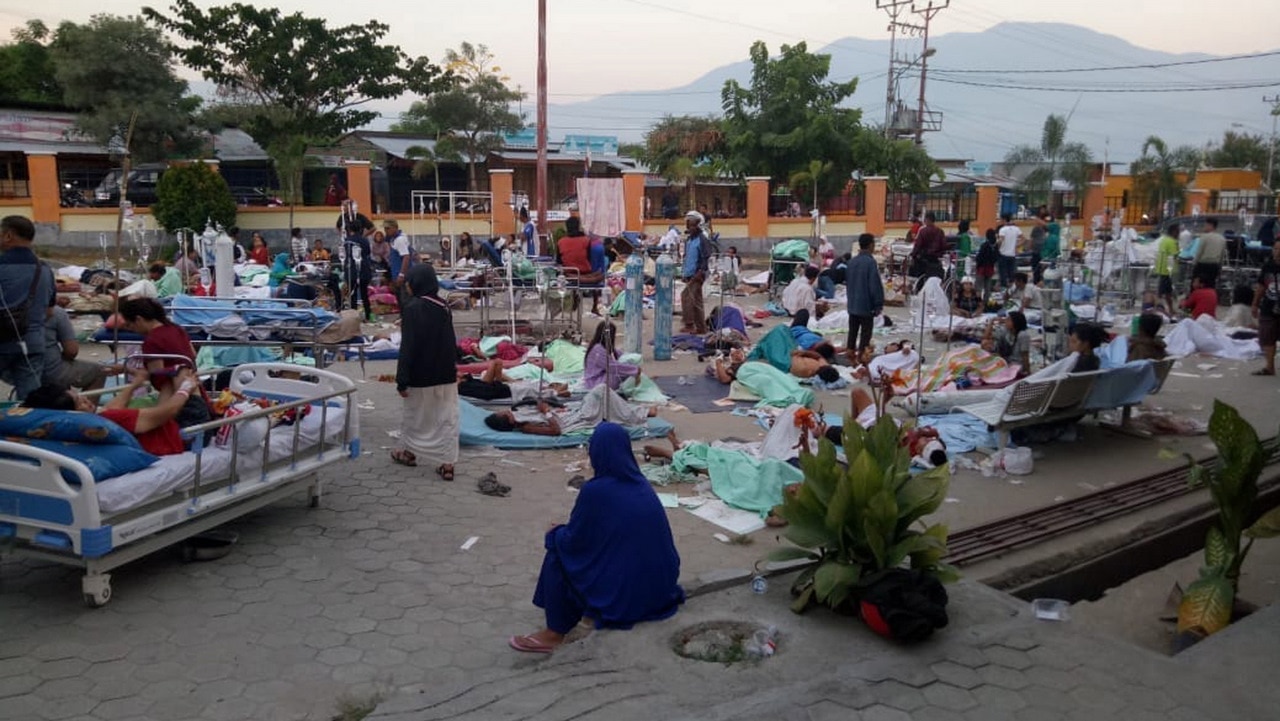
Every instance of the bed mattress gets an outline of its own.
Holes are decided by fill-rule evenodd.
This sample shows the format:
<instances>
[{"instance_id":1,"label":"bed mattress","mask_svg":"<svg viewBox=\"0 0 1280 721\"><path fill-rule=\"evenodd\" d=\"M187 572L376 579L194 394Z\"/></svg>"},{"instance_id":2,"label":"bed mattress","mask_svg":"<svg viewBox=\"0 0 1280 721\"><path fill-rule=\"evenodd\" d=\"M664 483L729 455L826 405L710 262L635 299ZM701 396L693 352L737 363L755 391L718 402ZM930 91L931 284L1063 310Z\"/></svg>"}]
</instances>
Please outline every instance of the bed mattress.
<instances>
[{"instance_id":1,"label":"bed mattress","mask_svg":"<svg viewBox=\"0 0 1280 721\"><path fill-rule=\"evenodd\" d=\"M110 514L119 513L192 486L195 478L196 453L187 452L179 455L166 456L145 469L98 482L96 488L100 511ZM210 445L202 452L201 485L227 479L230 475L233 450ZM293 451L293 429L289 427L272 428L269 461L277 461L288 457ZM300 434L299 452L316 445L320 435L321 415L318 408L313 407L312 412L303 419ZM344 425L346 409L330 405L325 420L325 442L340 440ZM243 478L261 466L261 447L251 451L241 451L237 460L238 469ZM358 425L353 421L351 432L354 439L358 433Z\"/></svg>"}]
</instances>

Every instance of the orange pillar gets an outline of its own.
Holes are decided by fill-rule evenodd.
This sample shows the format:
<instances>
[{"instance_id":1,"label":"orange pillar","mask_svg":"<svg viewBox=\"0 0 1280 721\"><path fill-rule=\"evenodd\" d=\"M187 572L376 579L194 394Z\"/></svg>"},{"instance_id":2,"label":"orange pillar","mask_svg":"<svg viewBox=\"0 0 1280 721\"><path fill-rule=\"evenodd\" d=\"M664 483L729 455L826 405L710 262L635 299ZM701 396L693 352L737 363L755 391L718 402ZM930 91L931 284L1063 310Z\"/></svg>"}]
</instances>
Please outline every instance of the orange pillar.
<instances>
[{"instance_id":1,"label":"orange pillar","mask_svg":"<svg viewBox=\"0 0 1280 721\"><path fill-rule=\"evenodd\" d=\"M871 176L864 179L865 191L865 206L866 232L871 233L878 238L884 235L886 227L887 176Z\"/></svg>"},{"instance_id":2,"label":"orange pillar","mask_svg":"<svg viewBox=\"0 0 1280 721\"><path fill-rule=\"evenodd\" d=\"M347 189L349 198L357 203L358 210L367 216L372 217L373 213L371 182L371 165L370 161L346 160L345 164L347 171Z\"/></svg>"},{"instance_id":3,"label":"orange pillar","mask_svg":"<svg viewBox=\"0 0 1280 721\"><path fill-rule=\"evenodd\" d=\"M1086 192L1081 210L1081 231L1079 237L1085 239L1089 239L1092 219L1102 214L1105 208L1105 183L1096 182L1090 184Z\"/></svg>"},{"instance_id":4,"label":"orange pillar","mask_svg":"<svg viewBox=\"0 0 1280 721\"><path fill-rule=\"evenodd\" d=\"M995 228L1000 221L1000 186L992 184L976 184L977 196L977 215L972 224L971 232L975 238L982 239L986 230Z\"/></svg>"},{"instance_id":5,"label":"orange pillar","mask_svg":"<svg viewBox=\"0 0 1280 721\"><path fill-rule=\"evenodd\" d=\"M516 232L514 211L511 206L513 200L514 184L514 169L490 169L489 174L490 189L493 207L493 226L492 233L493 237L504 237Z\"/></svg>"},{"instance_id":6,"label":"orange pillar","mask_svg":"<svg viewBox=\"0 0 1280 721\"><path fill-rule=\"evenodd\" d=\"M747 178L747 204L748 238L753 239L767 239L769 235L768 228L769 224L768 197L770 181L769 177L754 176Z\"/></svg>"},{"instance_id":7,"label":"orange pillar","mask_svg":"<svg viewBox=\"0 0 1280 721\"><path fill-rule=\"evenodd\" d=\"M644 209L646 172L641 170L624 170L623 175L624 209L624 227L626 231L644 232Z\"/></svg>"},{"instance_id":8,"label":"orange pillar","mask_svg":"<svg viewBox=\"0 0 1280 721\"><path fill-rule=\"evenodd\" d=\"M1209 206L1210 194L1209 189L1185 189L1184 194L1185 200L1183 208L1184 213L1190 215L1198 215L1210 212Z\"/></svg>"},{"instance_id":9,"label":"orange pillar","mask_svg":"<svg viewBox=\"0 0 1280 721\"><path fill-rule=\"evenodd\" d=\"M26 155L29 192L33 209L33 221L37 223L60 223L60 193L57 170L56 154L32 154Z\"/></svg>"}]
</instances>

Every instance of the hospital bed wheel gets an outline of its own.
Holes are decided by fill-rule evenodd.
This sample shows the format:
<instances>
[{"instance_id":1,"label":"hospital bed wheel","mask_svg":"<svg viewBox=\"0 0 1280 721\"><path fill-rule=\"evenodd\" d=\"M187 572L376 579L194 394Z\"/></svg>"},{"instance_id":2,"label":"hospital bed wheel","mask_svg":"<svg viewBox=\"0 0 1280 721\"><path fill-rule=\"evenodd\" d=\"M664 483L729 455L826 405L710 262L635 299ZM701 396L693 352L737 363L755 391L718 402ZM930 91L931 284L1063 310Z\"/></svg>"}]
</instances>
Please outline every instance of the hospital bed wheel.
<instances>
[{"instance_id":1,"label":"hospital bed wheel","mask_svg":"<svg viewBox=\"0 0 1280 721\"><path fill-rule=\"evenodd\" d=\"M85 603L89 606L95 608L104 606L111 600L112 594L109 574L85 575L82 580L82 590Z\"/></svg>"}]
</instances>

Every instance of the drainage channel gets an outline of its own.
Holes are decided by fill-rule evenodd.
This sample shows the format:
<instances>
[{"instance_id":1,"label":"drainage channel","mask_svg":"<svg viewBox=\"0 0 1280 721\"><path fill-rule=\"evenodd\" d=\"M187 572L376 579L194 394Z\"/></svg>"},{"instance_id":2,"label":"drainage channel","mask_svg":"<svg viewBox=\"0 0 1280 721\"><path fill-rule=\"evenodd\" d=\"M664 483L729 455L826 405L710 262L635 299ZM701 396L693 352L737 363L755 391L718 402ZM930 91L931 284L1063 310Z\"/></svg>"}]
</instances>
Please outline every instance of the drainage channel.
<instances>
[{"instance_id":1,"label":"drainage channel","mask_svg":"<svg viewBox=\"0 0 1280 721\"><path fill-rule=\"evenodd\" d=\"M1200 489L1191 488L1188 483L1189 469L1183 467L1162 472L1056 504L959 531L949 535L947 562L957 566L964 566L1011 550L1055 537L1182 496ZM1202 465L1209 466L1216 462L1216 456L1199 461Z\"/></svg>"}]
</instances>

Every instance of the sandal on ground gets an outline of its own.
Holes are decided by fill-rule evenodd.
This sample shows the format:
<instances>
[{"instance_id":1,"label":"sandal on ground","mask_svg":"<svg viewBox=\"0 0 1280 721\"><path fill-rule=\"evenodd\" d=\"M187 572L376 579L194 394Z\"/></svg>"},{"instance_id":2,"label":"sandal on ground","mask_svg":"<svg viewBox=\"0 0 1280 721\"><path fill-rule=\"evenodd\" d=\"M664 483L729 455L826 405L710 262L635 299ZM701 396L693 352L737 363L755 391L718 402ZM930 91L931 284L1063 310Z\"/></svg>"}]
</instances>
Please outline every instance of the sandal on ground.
<instances>
[{"instance_id":1,"label":"sandal on ground","mask_svg":"<svg viewBox=\"0 0 1280 721\"><path fill-rule=\"evenodd\" d=\"M766 526L776 528L788 526L788 521L785 519L777 515L771 510L765 519Z\"/></svg>"},{"instance_id":2,"label":"sandal on ground","mask_svg":"<svg viewBox=\"0 0 1280 721\"><path fill-rule=\"evenodd\" d=\"M436 474L444 481L454 481L454 467L448 464L442 464L435 470Z\"/></svg>"},{"instance_id":3,"label":"sandal on ground","mask_svg":"<svg viewBox=\"0 0 1280 721\"><path fill-rule=\"evenodd\" d=\"M410 467L417 467L415 455L406 449L396 449L391 452L391 459L398 464Z\"/></svg>"},{"instance_id":4,"label":"sandal on ground","mask_svg":"<svg viewBox=\"0 0 1280 721\"><path fill-rule=\"evenodd\" d=\"M1274 376L1275 372L1264 368L1252 372L1251 375L1256 376Z\"/></svg>"},{"instance_id":5,"label":"sandal on ground","mask_svg":"<svg viewBox=\"0 0 1280 721\"><path fill-rule=\"evenodd\" d=\"M511 490L510 486L500 483L494 473L490 472L485 474L478 482L478 489L481 494L497 497L504 497L508 496Z\"/></svg>"},{"instance_id":6,"label":"sandal on ground","mask_svg":"<svg viewBox=\"0 0 1280 721\"><path fill-rule=\"evenodd\" d=\"M509 646L514 650L527 653L548 654L552 653L555 649L556 645L548 644L530 635L519 635L510 637L509 642Z\"/></svg>"}]
</instances>

